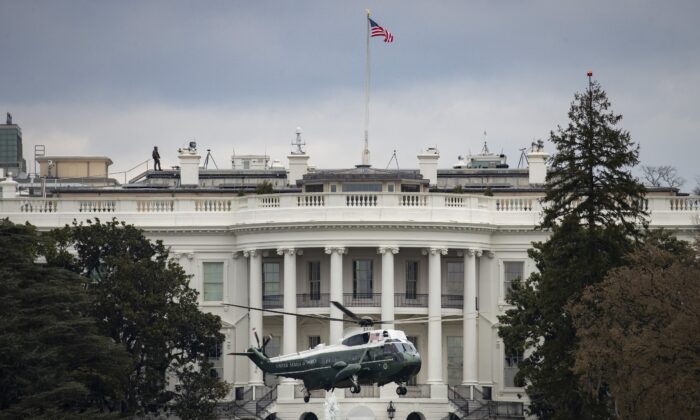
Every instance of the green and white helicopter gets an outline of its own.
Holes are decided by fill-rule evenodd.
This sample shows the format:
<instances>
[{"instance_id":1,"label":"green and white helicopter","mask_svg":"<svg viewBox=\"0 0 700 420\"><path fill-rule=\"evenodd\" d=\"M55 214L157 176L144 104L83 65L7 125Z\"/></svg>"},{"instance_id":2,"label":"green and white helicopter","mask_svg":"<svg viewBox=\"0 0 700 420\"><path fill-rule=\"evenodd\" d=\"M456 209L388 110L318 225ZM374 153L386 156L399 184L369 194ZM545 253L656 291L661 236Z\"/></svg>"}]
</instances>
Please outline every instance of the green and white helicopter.
<instances>
[{"instance_id":1,"label":"green and white helicopter","mask_svg":"<svg viewBox=\"0 0 700 420\"><path fill-rule=\"evenodd\" d=\"M391 329L372 329L375 324L395 323L397 321L375 321L368 317L359 317L339 303L331 302L351 319L348 320L317 315L297 314L281 311L230 304L226 305L247 309L340 322L350 321L358 324L363 330L348 334L338 343L329 345L321 344L312 349L270 358L265 354L265 348L272 337L265 337L261 343L256 330L254 334L257 342L257 347L252 346L245 352L228 354L233 355L246 356L265 373L302 380L305 388L304 401L309 402L311 391L323 389L327 391L337 388L350 388L352 393L359 393L362 385L378 384L380 386L393 382L398 383L397 394L404 396L407 392L406 383L421 370L421 358L413 344L409 342L403 331Z\"/></svg>"}]
</instances>

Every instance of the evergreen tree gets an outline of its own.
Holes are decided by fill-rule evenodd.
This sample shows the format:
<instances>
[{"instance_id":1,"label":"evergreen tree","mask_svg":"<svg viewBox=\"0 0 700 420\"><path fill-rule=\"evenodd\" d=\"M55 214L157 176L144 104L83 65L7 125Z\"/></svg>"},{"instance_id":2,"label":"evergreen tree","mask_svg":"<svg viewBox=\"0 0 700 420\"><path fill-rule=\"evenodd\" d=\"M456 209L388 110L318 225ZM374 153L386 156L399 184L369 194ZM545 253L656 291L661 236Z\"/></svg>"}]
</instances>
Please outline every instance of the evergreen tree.
<instances>
[{"instance_id":1,"label":"evergreen tree","mask_svg":"<svg viewBox=\"0 0 700 420\"><path fill-rule=\"evenodd\" d=\"M499 333L504 339L508 351L526 351L516 380L526 384L526 390L531 401L530 412L543 419L606 418L610 412L609 401L603 387L599 395L591 395L581 385L581 378L573 370L577 342L576 329L572 323L568 304L579 301L584 288L600 281L610 269L621 264L625 252L631 249L643 220L644 213L640 205L644 196L644 189L631 174L631 168L638 163L638 150L631 140L628 132L616 127L622 117L613 113L606 95L597 82L592 82L585 94L576 94L569 112L570 122L566 128L559 128L550 134L550 141L557 147L546 180L543 219L540 227L552 233L545 243L536 243L529 253L539 269L524 282L515 282L507 301L516 307L499 318L501 325Z\"/></svg>"},{"instance_id":2,"label":"evergreen tree","mask_svg":"<svg viewBox=\"0 0 700 420\"><path fill-rule=\"evenodd\" d=\"M168 387L169 381L182 375L184 370L207 363L207 352L213 347L222 345L221 322L220 317L199 311L197 300L198 292L189 287L189 277L177 263L169 259L168 251L161 241L150 242L140 229L115 221L104 223L97 221L85 224L75 224L50 232L54 242L47 248L47 262L69 268L83 276L83 281L92 298L91 314L98 319L104 332L127 350L134 364L123 391L126 397L121 411L127 415L165 412L174 403L185 401L192 406L191 399L180 398L178 391ZM209 376L209 371L195 369L187 373L188 392L193 393L195 385L205 387L198 390L204 395L225 395L229 389L227 384L219 380L196 380L195 375ZM73 255L68 249L74 249L77 255Z\"/></svg>"},{"instance_id":3,"label":"evergreen tree","mask_svg":"<svg viewBox=\"0 0 700 420\"><path fill-rule=\"evenodd\" d=\"M6 219L0 222L0 418L75 419L111 418L117 416L131 362L126 351L109 338L99 333L97 320L86 315L89 309L89 299L77 275L69 271L34 263L40 239L34 228L27 225L15 225Z\"/></svg>"}]
</instances>

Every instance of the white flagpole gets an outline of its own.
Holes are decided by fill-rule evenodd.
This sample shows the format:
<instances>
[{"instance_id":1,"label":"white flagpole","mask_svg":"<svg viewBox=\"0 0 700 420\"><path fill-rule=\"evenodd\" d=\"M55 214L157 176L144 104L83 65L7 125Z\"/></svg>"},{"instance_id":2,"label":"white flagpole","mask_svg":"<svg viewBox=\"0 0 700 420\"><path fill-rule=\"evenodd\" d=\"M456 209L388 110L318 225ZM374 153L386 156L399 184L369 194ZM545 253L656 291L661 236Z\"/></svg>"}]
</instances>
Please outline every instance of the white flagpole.
<instances>
[{"instance_id":1,"label":"white flagpole","mask_svg":"<svg viewBox=\"0 0 700 420\"><path fill-rule=\"evenodd\" d=\"M367 9L366 24L366 59L365 102L365 112L364 147L362 154L362 166L370 166L370 153L368 147L368 135L369 113L369 100L370 78L370 25L369 21L370 11L371 10Z\"/></svg>"}]
</instances>

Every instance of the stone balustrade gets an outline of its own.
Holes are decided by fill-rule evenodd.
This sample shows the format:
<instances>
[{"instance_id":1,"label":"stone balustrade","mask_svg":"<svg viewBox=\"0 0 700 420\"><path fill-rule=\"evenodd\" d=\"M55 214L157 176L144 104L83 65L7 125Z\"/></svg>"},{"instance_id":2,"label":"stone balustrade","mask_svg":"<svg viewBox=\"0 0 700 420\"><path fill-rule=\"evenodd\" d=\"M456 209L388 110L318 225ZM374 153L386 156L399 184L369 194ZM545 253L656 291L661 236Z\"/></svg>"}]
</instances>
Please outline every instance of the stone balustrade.
<instances>
[{"instance_id":1,"label":"stone balustrade","mask_svg":"<svg viewBox=\"0 0 700 420\"><path fill-rule=\"evenodd\" d=\"M490 197L478 195L433 193L424 194L418 193L305 193L291 194L252 195L240 197L212 197L86 198L30 198L22 197L0 200L0 217L8 217L17 222L28 221L39 226L49 227L95 217L114 218L146 226L224 226L278 223L331 222L404 222L450 224L476 224L498 226L534 226L539 222L542 209L539 196L502 196ZM648 197L640 204L649 213L651 225L675 227L697 225L700 212L700 197L695 196L679 197ZM200 217L202 213L210 214L205 218Z\"/></svg>"}]
</instances>

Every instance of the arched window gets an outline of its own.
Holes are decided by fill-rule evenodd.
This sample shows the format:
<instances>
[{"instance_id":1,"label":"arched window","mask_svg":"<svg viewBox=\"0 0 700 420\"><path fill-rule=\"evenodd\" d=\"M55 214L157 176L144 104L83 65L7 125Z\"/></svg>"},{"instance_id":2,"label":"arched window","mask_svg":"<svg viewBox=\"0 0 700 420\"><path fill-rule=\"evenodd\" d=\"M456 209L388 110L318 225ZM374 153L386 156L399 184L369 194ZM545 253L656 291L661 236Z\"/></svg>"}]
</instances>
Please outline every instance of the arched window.
<instances>
[{"instance_id":1,"label":"arched window","mask_svg":"<svg viewBox=\"0 0 700 420\"><path fill-rule=\"evenodd\" d=\"M408 415L407 420L425 420L425 418L422 413L417 412L413 412Z\"/></svg>"},{"instance_id":2,"label":"arched window","mask_svg":"<svg viewBox=\"0 0 700 420\"><path fill-rule=\"evenodd\" d=\"M300 418L300 420L318 420L318 418L314 413L308 412L309 413L304 413Z\"/></svg>"}]
</instances>

